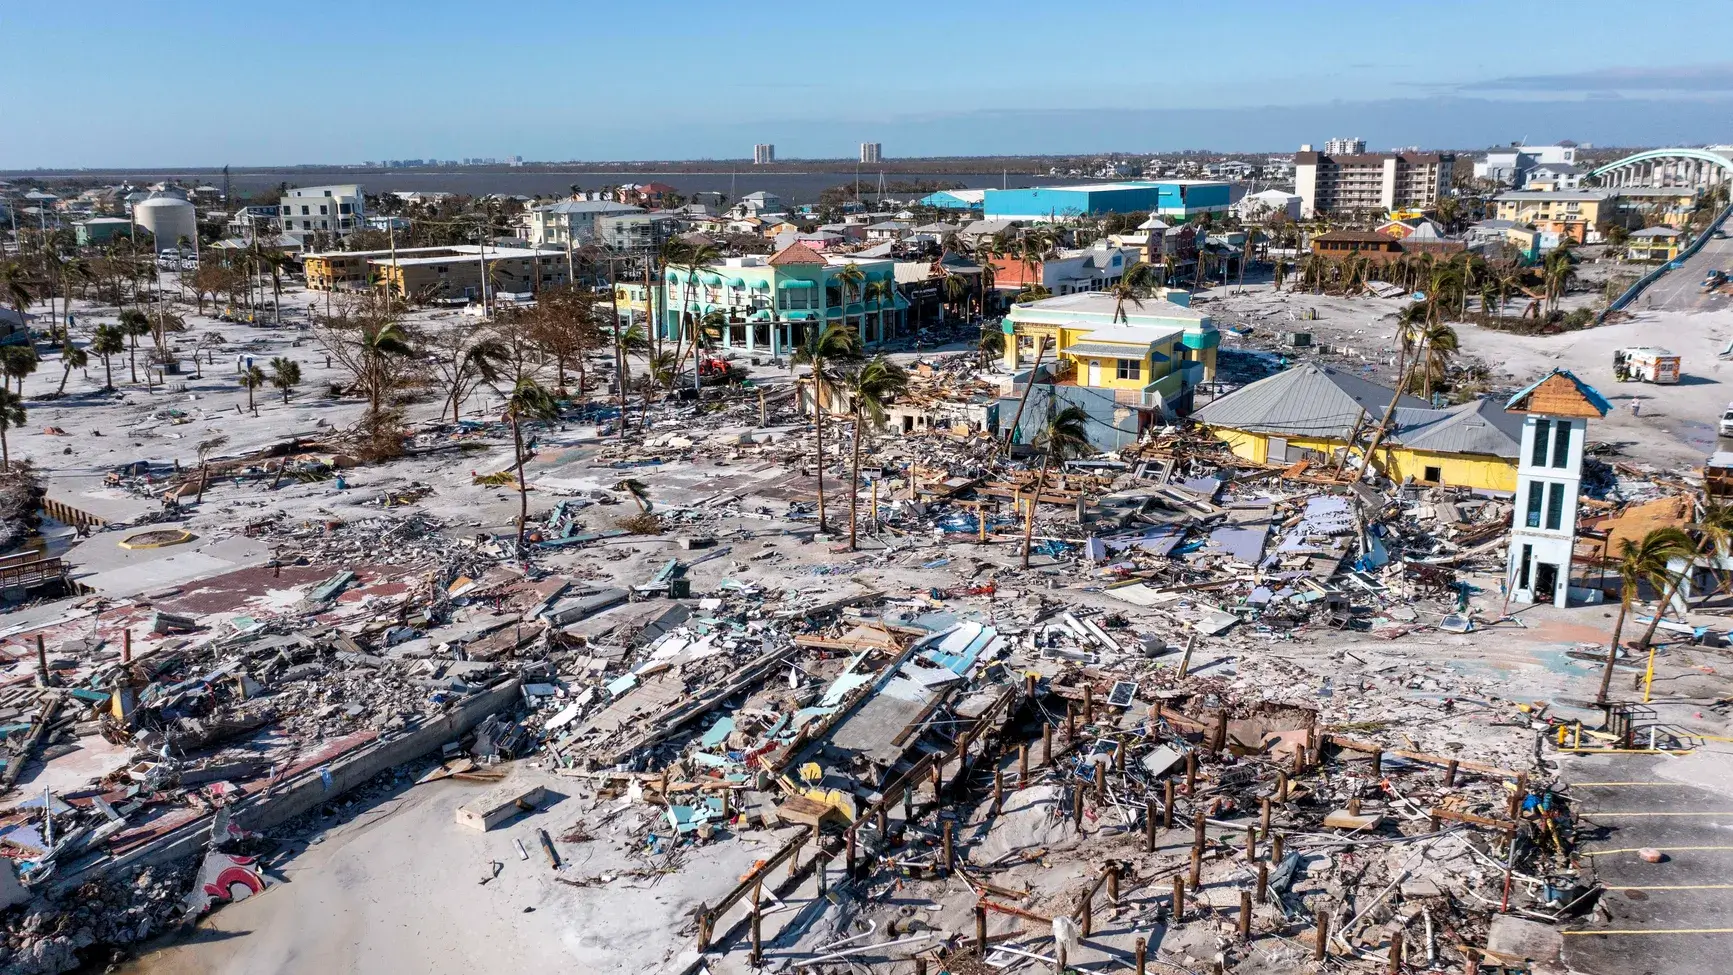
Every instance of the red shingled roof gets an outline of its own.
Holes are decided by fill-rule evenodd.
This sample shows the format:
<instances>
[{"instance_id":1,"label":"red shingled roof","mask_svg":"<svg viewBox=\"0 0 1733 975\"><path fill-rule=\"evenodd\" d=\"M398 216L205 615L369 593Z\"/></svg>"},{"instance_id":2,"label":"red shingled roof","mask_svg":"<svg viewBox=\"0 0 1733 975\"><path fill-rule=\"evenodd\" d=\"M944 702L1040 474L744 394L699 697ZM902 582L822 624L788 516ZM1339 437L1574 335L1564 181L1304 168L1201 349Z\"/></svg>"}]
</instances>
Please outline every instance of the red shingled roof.
<instances>
[{"instance_id":1,"label":"red shingled roof","mask_svg":"<svg viewBox=\"0 0 1733 975\"><path fill-rule=\"evenodd\" d=\"M772 266L797 265L822 265L828 263L821 255L806 245L796 242L783 249L769 258L768 263Z\"/></svg>"}]
</instances>

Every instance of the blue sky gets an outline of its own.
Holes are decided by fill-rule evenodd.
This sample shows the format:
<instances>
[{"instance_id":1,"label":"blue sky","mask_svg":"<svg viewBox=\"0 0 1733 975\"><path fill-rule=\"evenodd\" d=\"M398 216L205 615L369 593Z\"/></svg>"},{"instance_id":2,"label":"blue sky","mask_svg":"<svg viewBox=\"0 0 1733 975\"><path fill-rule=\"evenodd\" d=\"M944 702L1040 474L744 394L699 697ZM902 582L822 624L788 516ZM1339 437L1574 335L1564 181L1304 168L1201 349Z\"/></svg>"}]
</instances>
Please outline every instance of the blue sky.
<instances>
[{"instance_id":1,"label":"blue sky","mask_svg":"<svg viewBox=\"0 0 1733 975\"><path fill-rule=\"evenodd\" d=\"M1523 138L1621 144L1731 141L1733 3L1579 0L1543 6L1474 0L1311 0L1065 4L963 0L843 4L812 0L457 3L444 0L300 0L296 3L75 0L0 5L0 35L8 38L0 100L0 168L326 163L412 157L519 156L550 160L742 158L760 141L776 143L779 157L851 157L859 141L882 141L887 156L1184 149L1281 150L1339 135L1365 137L1375 146L1468 147Z\"/></svg>"}]
</instances>

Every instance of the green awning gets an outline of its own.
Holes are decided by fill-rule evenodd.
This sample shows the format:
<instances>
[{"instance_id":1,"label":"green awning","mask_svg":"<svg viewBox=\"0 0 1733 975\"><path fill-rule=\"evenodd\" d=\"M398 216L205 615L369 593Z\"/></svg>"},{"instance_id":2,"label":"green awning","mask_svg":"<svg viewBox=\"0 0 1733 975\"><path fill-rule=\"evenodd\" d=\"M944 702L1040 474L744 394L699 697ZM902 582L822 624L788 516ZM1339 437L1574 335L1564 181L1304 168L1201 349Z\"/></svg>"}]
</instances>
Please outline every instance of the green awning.
<instances>
[{"instance_id":1,"label":"green awning","mask_svg":"<svg viewBox=\"0 0 1733 975\"><path fill-rule=\"evenodd\" d=\"M722 284L723 279L720 275L713 272L701 272L699 277L703 284L715 286Z\"/></svg>"},{"instance_id":2,"label":"green awning","mask_svg":"<svg viewBox=\"0 0 1733 975\"><path fill-rule=\"evenodd\" d=\"M815 319L818 315L814 312L806 311L793 311L786 314L785 318L792 321L806 321Z\"/></svg>"},{"instance_id":3,"label":"green awning","mask_svg":"<svg viewBox=\"0 0 1733 975\"><path fill-rule=\"evenodd\" d=\"M1199 350L1219 347L1220 339L1220 332L1213 330L1205 332L1195 332L1188 330L1182 334L1182 343L1187 349Z\"/></svg>"},{"instance_id":4,"label":"green awning","mask_svg":"<svg viewBox=\"0 0 1733 975\"><path fill-rule=\"evenodd\" d=\"M726 282L730 288L743 289L746 287L745 281L739 277L728 278Z\"/></svg>"},{"instance_id":5,"label":"green awning","mask_svg":"<svg viewBox=\"0 0 1733 975\"><path fill-rule=\"evenodd\" d=\"M750 285L751 290L769 290L770 286L769 282L765 280L759 279L753 281Z\"/></svg>"},{"instance_id":6,"label":"green awning","mask_svg":"<svg viewBox=\"0 0 1733 975\"><path fill-rule=\"evenodd\" d=\"M780 282L778 287L787 288L798 288L803 289L816 287L815 282L796 279Z\"/></svg>"}]
</instances>

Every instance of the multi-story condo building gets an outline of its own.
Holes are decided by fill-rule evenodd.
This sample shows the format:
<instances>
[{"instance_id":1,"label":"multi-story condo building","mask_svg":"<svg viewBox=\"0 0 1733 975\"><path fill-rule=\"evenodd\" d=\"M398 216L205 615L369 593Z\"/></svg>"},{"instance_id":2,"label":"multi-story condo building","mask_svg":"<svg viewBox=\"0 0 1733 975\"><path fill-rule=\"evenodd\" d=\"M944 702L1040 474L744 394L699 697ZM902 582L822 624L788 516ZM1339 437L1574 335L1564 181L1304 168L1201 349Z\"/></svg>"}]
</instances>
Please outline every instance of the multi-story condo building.
<instances>
[{"instance_id":1,"label":"multi-story condo building","mask_svg":"<svg viewBox=\"0 0 1733 975\"><path fill-rule=\"evenodd\" d=\"M598 240L597 221L604 216L643 213L638 207L606 200L592 200L576 201L570 200L533 209L528 212L528 237L534 246L581 246Z\"/></svg>"},{"instance_id":2,"label":"multi-story condo building","mask_svg":"<svg viewBox=\"0 0 1733 975\"><path fill-rule=\"evenodd\" d=\"M344 237L365 226L365 209L362 188L358 183L292 188L279 200L279 216L282 232L299 240L318 232Z\"/></svg>"},{"instance_id":3,"label":"multi-story condo building","mask_svg":"<svg viewBox=\"0 0 1733 975\"><path fill-rule=\"evenodd\" d=\"M860 146L859 162L865 164L875 164L881 162L882 152L882 144L874 142L862 142Z\"/></svg>"},{"instance_id":4,"label":"multi-story condo building","mask_svg":"<svg viewBox=\"0 0 1733 975\"><path fill-rule=\"evenodd\" d=\"M1324 153L1331 156L1346 155L1360 155L1366 153L1366 140L1357 138L1335 138L1328 140L1325 144Z\"/></svg>"},{"instance_id":5,"label":"multi-story condo building","mask_svg":"<svg viewBox=\"0 0 1733 975\"><path fill-rule=\"evenodd\" d=\"M771 144L755 144L753 155L754 165L772 164L775 160L775 146Z\"/></svg>"},{"instance_id":6,"label":"multi-story condo building","mask_svg":"<svg viewBox=\"0 0 1733 975\"><path fill-rule=\"evenodd\" d=\"M1360 211L1424 210L1435 206L1447 191L1454 162L1454 154L1408 152L1380 154L1333 155L1316 151L1306 144L1294 158L1296 192L1302 199L1302 216Z\"/></svg>"}]
</instances>

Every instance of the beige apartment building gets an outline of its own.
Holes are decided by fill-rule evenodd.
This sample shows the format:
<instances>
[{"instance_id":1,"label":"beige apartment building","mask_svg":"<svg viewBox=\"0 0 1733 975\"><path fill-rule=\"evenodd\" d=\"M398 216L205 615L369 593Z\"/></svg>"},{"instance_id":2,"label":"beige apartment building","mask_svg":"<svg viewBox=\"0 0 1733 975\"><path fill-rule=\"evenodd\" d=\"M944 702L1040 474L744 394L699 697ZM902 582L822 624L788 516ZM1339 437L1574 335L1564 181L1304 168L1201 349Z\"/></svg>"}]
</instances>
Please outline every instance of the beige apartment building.
<instances>
[{"instance_id":1,"label":"beige apartment building","mask_svg":"<svg viewBox=\"0 0 1733 975\"><path fill-rule=\"evenodd\" d=\"M1434 207L1447 192L1455 155L1447 153L1400 153L1335 155L1314 151L1308 144L1294 158L1296 192L1301 198L1301 215L1308 218L1321 214L1366 211L1424 210Z\"/></svg>"},{"instance_id":2,"label":"beige apartment building","mask_svg":"<svg viewBox=\"0 0 1733 975\"><path fill-rule=\"evenodd\" d=\"M445 247L400 248L394 251L331 252L305 255L304 266L309 290L355 290L386 287L400 297L422 299L480 297L484 263L491 293L527 294L569 283L564 253L554 251L490 246L484 249L477 245L457 245Z\"/></svg>"}]
</instances>

